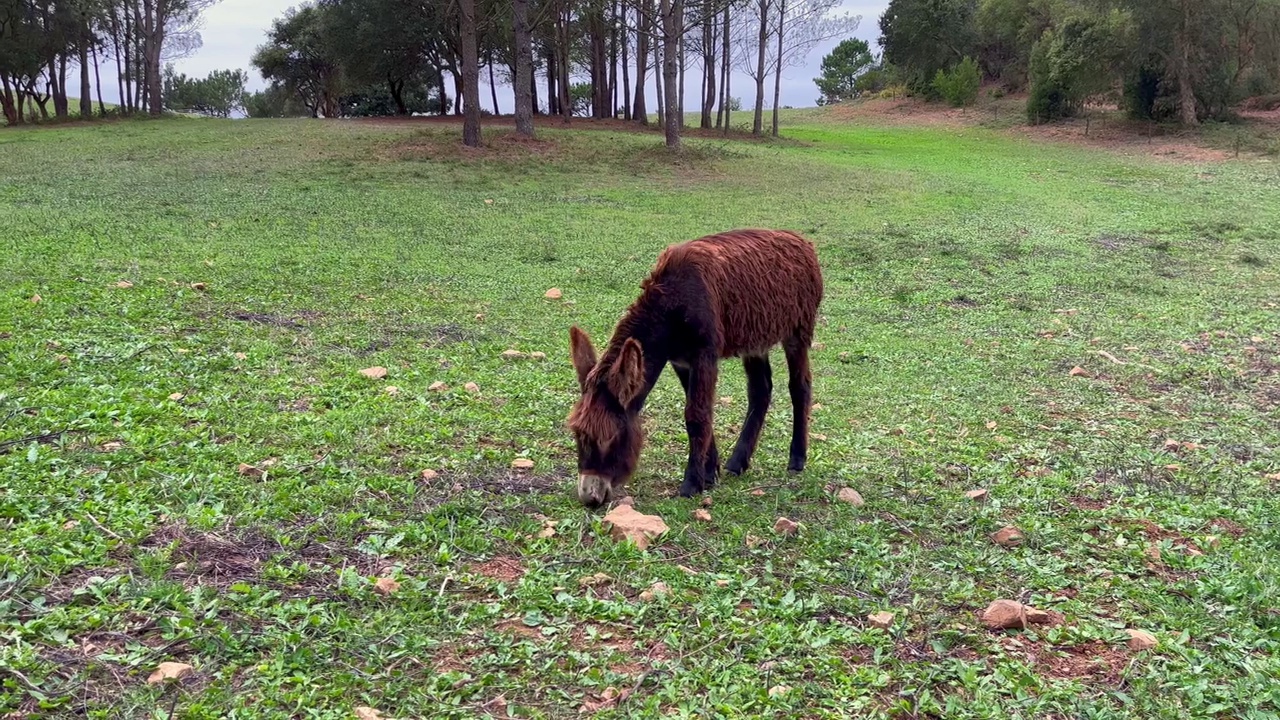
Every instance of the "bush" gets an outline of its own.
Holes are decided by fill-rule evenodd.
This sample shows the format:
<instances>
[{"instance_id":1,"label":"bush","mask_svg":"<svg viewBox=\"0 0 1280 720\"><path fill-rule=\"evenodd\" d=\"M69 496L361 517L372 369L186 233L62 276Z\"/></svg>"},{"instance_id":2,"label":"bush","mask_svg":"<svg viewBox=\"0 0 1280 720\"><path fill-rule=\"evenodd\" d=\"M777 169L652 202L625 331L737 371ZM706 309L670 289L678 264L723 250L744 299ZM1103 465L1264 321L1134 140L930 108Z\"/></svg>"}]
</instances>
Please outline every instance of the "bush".
<instances>
[{"instance_id":1,"label":"bush","mask_svg":"<svg viewBox=\"0 0 1280 720\"><path fill-rule=\"evenodd\" d=\"M1028 120L1033 124L1047 122L1075 115L1081 110L1089 97L1106 89L1112 76L1111 67L1120 61L1116 39L1119 20L1117 16L1070 17L1058 27L1046 30L1033 47L1029 63L1030 91L1027 107Z\"/></svg>"},{"instance_id":2,"label":"bush","mask_svg":"<svg viewBox=\"0 0 1280 720\"><path fill-rule=\"evenodd\" d=\"M934 91L954 107L963 107L971 104L977 99L981 83L981 73L976 62L967 55L961 62L949 71L939 70L934 78L933 87Z\"/></svg>"}]
</instances>

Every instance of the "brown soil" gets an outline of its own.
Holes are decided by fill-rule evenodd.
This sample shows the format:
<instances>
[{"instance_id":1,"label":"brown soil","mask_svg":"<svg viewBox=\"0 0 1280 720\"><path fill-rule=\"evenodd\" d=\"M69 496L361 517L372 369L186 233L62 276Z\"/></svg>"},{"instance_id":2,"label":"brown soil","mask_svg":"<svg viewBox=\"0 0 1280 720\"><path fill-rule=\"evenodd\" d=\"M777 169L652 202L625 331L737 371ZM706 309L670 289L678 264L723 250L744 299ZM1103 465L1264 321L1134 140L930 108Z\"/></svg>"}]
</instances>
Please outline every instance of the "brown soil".
<instances>
[{"instance_id":1,"label":"brown soil","mask_svg":"<svg viewBox=\"0 0 1280 720\"><path fill-rule=\"evenodd\" d=\"M1112 686L1120 685L1122 674L1130 658L1125 651L1109 647L1103 643L1096 641L1077 646L1044 648L1029 651L1027 657L1043 675L1056 679L1071 679Z\"/></svg>"},{"instance_id":2,"label":"brown soil","mask_svg":"<svg viewBox=\"0 0 1280 720\"><path fill-rule=\"evenodd\" d=\"M471 566L471 571L491 579L506 583L512 583L521 579L525 572L520 560L514 557L506 556L498 556L486 562L477 564Z\"/></svg>"}]
</instances>

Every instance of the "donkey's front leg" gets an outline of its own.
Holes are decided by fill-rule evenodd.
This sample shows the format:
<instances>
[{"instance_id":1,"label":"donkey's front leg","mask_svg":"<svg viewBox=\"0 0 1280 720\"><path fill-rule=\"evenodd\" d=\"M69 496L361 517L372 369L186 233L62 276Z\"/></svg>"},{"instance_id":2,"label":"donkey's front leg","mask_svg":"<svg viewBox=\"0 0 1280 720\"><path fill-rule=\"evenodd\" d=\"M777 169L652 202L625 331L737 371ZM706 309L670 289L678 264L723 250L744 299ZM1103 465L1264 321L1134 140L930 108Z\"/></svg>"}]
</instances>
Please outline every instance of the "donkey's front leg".
<instances>
[{"instance_id":1,"label":"donkey's front leg","mask_svg":"<svg viewBox=\"0 0 1280 720\"><path fill-rule=\"evenodd\" d=\"M713 420L714 398L718 373L717 361L714 357L701 359L691 364L687 374L685 419L689 442L689 451L684 480L679 491L680 496L690 497L701 493L713 487L719 473L719 458L713 432Z\"/></svg>"}]
</instances>

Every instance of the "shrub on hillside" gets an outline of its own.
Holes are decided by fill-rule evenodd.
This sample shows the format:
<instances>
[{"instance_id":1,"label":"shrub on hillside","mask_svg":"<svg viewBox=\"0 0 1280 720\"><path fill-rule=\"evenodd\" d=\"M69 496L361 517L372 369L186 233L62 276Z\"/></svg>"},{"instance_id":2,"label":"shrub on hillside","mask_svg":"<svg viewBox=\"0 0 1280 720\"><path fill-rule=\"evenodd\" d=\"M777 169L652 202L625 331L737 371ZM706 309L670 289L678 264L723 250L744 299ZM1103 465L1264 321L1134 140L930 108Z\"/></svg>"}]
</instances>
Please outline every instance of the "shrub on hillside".
<instances>
[{"instance_id":1,"label":"shrub on hillside","mask_svg":"<svg viewBox=\"0 0 1280 720\"><path fill-rule=\"evenodd\" d=\"M966 55L963 60L949 71L938 70L932 85L935 92L954 107L963 107L971 104L977 99L981 83L981 72L976 62Z\"/></svg>"}]
</instances>

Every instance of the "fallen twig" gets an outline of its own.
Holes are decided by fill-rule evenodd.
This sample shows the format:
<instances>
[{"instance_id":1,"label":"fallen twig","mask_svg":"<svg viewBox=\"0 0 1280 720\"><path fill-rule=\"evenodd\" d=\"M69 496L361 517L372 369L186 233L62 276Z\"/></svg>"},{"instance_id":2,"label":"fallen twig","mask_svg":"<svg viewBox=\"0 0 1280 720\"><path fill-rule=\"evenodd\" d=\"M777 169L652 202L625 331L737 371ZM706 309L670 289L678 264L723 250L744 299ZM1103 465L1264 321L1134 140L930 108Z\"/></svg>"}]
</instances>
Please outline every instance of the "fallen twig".
<instances>
[{"instance_id":1,"label":"fallen twig","mask_svg":"<svg viewBox=\"0 0 1280 720\"><path fill-rule=\"evenodd\" d=\"M32 442L42 443L50 441L70 433L79 433L85 431L71 428L68 428L46 433L0 442L0 455L9 452L11 448L25 445Z\"/></svg>"}]
</instances>

